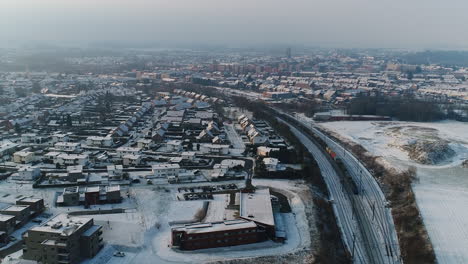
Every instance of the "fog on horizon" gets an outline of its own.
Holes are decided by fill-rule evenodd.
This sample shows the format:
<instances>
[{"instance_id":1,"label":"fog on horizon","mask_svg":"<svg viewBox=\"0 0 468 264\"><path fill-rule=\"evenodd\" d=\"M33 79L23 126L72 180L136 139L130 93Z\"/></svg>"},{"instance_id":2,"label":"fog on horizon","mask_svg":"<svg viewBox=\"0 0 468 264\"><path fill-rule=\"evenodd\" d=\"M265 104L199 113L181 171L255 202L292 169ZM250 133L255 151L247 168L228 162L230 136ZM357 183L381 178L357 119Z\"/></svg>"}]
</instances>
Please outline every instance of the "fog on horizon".
<instances>
[{"instance_id":1,"label":"fog on horizon","mask_svg":"<svg viewBox=\"0 0 468 264\"><path fill-rule=\"evenodd\" d=\"M468 37L466 33L468 18L464 13L468 8L468 1L460 0L392 0L291 0L287 1L271 0L241 0L233 1L211 0L55 0L1 0L0 7L0 45L14 45L18 43L39 43L77 45L99 42L180 44L249 45L275 44L316 45L342 47L426 48L468 48Z\"/></svg>"}]
</instances>

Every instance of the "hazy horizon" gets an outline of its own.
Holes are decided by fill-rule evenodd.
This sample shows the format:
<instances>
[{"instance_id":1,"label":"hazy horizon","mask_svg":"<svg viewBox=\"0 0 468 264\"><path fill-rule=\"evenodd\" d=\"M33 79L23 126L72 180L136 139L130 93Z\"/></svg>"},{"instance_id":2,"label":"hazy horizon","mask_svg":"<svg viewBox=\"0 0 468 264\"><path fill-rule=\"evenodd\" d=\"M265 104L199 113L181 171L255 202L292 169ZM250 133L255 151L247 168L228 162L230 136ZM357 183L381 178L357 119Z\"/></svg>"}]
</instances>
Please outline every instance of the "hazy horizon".
<instances>
[{"instance_id":1,"label":"hazy horizon","mask_svg":"<svg viewBox=\"0 0 468 264\"><path fill-rule=\"evenodd\" d=\"M5 0L0 3L0 25L1 45L8 46L30 43L45 43L49 44L79 46L94 43L153 43L163 45L266 45L314 45L326 47L375 48L407 48L468 49L468 37L465 33L468 17L462 13L468 9L468 2L460 0L438 1L434 0L394 1L358 0L353 1L341 0L292 0L288 1L268 0L249 1L245 0L231 1L200 0L196 1L184 0L102 0L98 1L86 0L72 1L50 0Z\"/></svg>"}]
</instances>

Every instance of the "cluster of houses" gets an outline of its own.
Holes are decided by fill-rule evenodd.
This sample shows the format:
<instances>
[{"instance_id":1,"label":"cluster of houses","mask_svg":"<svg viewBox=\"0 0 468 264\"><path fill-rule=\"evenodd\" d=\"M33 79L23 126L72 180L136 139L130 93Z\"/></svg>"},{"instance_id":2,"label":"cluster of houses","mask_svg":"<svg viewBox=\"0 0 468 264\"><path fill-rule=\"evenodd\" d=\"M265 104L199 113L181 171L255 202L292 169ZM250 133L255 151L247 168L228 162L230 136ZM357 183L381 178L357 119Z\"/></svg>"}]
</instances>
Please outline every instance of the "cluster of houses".
<instances>
[{"instance_id":1,"label":"cluster of houses","mask_svg":"<svg viewBox=\"0 0 468 264\"><path fill-rule=\"evenodd\" d=\"M63 126L44 128L40 126L34 126L18 137L2 141L0 149L5 168L11 172L11 179L21 181L38 181L38 185L44 187L77 187L101 185L108 186L126 184L142 176L147 180L164 179L170 183L192 181L201 177L205 180L218 180L245 176L244 165L226 163L232 160L233 147L225 131L224 126L211 104L223 103L221 99L175 89L175 93L161 92L154 98L146 97L136 101L132 98L139 95L120 97L115 94L109 99L109 92L96 94L92 97L86 94L88 104L76 109L74 115L88 116L82 123L93 122L93 126L81 126L75 127L73 122L68 128ZM254 145L284 144L266 124L246 119L241 124ZM114 100L105 116L105 121L95 117L102 114L96 104L102 100ZM224 157L225 161L213 162L216 157ZM86 200L83 196L87 191L81 191L81 203ZM74 193L67 190L62 194ZM56 204L62 204L61 200ZM79 96L73 99L78 100Z\"/></svg>"},{"instance_id":2,"label":"cluster of houses","mask_svg":"<svg viewBox=\"0 0 468 264\"><path fill-rule=\"evenodd\" d=\"M64 188L63 192L62 192L57 195L56 204L58 206L74 206L83 205L87 206L94 205L110 203L120 203L122 200L121 193L121 189L119 185L111 185L107 186L98 186L84 187L81 191L79 186L73 186Z\"/></svg>"},{"instance_id":3,"label":"cluster of houses","mask_svg":"<svg viewBox=\"0 0 468 264\"><path fill-rule=\"evenodd\" d=\"M238 116L238 122L252 145L256 146L256 153L259 158L263 158L262 160L265 166L267 171L275 171L284 169L284 167L280 165L279 159L270 156L271 153L280 151L285 150L287 146L284 140L280 137L276 135L274 131L265 121L261 120L254 120L245 115Z\"/></svg>"},{"instance_id":4,"label":"cluster of houses","mask_svg":"<svg viewBox=\"0 0 468 264\"><path fill-rule=\"evenodd\" d=\"M251 144L257 146L269 146L275 148L285 148L286 144L284 140L275 133L274 129L270 127L268 123L263 120L254 120L243 114L239 116L237 120L243 131L246 135L250 143Z\"/></svg>"}]
</instances>

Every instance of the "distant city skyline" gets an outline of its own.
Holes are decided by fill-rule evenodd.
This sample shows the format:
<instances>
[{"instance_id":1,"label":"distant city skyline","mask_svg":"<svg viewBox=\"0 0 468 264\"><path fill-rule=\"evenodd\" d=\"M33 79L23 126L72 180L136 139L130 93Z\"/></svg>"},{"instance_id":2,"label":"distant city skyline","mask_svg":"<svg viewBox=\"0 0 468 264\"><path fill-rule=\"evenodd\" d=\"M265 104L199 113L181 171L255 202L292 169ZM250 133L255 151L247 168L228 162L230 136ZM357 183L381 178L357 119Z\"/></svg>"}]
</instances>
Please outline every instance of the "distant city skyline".
<instances>
[{"instance_id":1,"label":"distant city skyline","mask_svg":"<svg viewBox=\"0 0 468 264\"><path fill-rule=\"evenodd\" d=\"M324 47L377 48L468 49L468 36L466 32L468 17L464 13L468 8L468 2L461 0L438 1L434 0L419 0L411 1L397 0L391 1L357 0L353 1L339 0L292 0L288 1L268 0L249 1L245 0L232 1L200 0L196 1L184 0L175 1L161 0L106 0L94 1L88 0L72 1L50 0L5 0L0 2L0 46L12 46L28 43L43 43L61 45L79 46L97 42L116 43L153 43L163 45L179 44L184 45L223 45L234 46L257 45L312 45Z\"/></svg>"}]
</instances>

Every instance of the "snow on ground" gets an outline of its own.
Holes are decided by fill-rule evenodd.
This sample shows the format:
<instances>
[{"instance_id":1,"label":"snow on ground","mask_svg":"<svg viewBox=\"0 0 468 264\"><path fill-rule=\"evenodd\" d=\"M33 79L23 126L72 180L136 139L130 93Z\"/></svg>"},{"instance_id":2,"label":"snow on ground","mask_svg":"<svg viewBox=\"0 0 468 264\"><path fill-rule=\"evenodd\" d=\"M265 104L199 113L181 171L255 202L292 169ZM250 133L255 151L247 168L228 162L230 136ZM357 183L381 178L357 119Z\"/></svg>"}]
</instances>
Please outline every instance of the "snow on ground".
<instances>
[{"instance_id":1,"label":"snow on ground","mask_svg":"<svg viewBox=\"0 0 468 264\"><path fill-rule=\"evenodd\" d=\"M202 206L202 202L192 201L177 201L176 196L176 191L173 187L169 192L162 188L132 188L131 194L139 208L133 213L94 216L97 222L104 226L104 239L108 244L98 255L94 260L85 262L91 264L122 263L198 263L239 258L246 258L259 256L278 255L294 252L310 246L311 242L308 224L303 203L297 192L308 188L304 185L300 185L298 181L271 180L253 180L254 185L268 186L283 190L290 199L293 213L282 214L286 228L288 240L283 244L270 241L265 242L238 246L190 251L181 251L173 250L170 246L170 228L168 221L192 219L195 211ZM111 255L116 251L122 251L126 253L126 257L120 258ZM225 203L225 198L222 194L212 202ZM135 242L129 247L123 247L120 245L127 245L128 241ZM218 210L219 206L212 206L213 212ZM141 228L133 228L134 224ZM127 242L119 242L120 239ZM186 209L184 212L179 209ZM121 231L125 228L125 232Z\"/></svg>"},{"instance_id":2,"label":"snow on ground","mask_svg":"<svg viewBox=\"0 0 468 264\"><path fill-rule=\"evenodd\" d=\"M448 121L427 123L380 121L382 122L368 121L343 121L341 122L334 122L320 123L321 126L336 132L350 140L357 142L374 154L388 158L406 162L412 165L424 166L411 161L405 151L401 150L398 146L412 139L432 136L437 136L450 142L449 145L457 154L442 165L454 166L462 162L463 160L468 159L468 124L455 121ZM407 128L400 133L394 133L394 128ZM436 135L434 133L428 134L428 129L436 129ZM427 165L428 168L435 165ZM413 129L417 127L422 129Z\"/></svg>"},{"instance_id":3,"label":"snow on ground","mask_svg":"<svg viewBox=\"0 0 468 264\"><path fill-rule=\"evenodd\" d=\"M130 197L126 196L127 190L123 191L124 199L123 204L103 205L93 206L93 209L125 208L127 213L113 214L87 215L94 218L95 223L103 226L103 235L105 246L94 259L84 261L88 264L121 263L201 263L220 260L261 256L278 255L292 253L310 246L311 240L307 218L304 210L305 206L298 193L307 190L306 185L302 185L300 181L272 180L254 180L253 185L273 187L284 191L286 196L290 199L292 213L282 215L285 224L288 240L283 244L270 241L260 243L231 247L184 252L174 250L169 247L170 241L170 230L169 221L192 219L197 210L202 207L203 201L177 201L176 194L178 185L168 185L164 187L152 185L136 185L129 188ZM12 181L1 181L0 186L0 203L12 203L17 199L24 196L32 196L44 198L48 211L51 216L58 213L85 209L81 206L69 208L65 207L55 207L53 203L56 191L63 191L63 188L32 189L30 184L22 184ZM214 217L215 213L224 207L227 198L222 194L212 202L218 202L220 206L210 206ZM127 256L120 258L112 255L117 251L124 251ZM225 183L235 183L242 186L242 181L231 181Z\"/></svg>"},{"instance_id":4,"label":"snow on ground","mask_svg":"<svg viewBox=\"0 0 468 264\"><path fill-rule=\"evenodd\" d=\"M203 208L203 201L182 201L184 202L174 203L172 204L169 210L168 217L172 221L188 221L194 219L195 214L201 209Z\"/></svg>"},{"instance_id":5,"label":"snow on ground","mask_svg":"<svg viewBox=\"0 0 468 264\"><path fill-rule=\"evenodd\" d=\"M190 251L185 252L174 250L167 246L170 244L170 229L165 230L157 235L153 241L153 245L158 255L165 260L169 260L180 263L200 263L238 258L245 258L258 256L279 255L292 252L296 249L299 249L301 245L301 234L296 225L296 220L293 214L282 214L286 228L288 238L284 244L269 241L245 245Z\"/></svg>"},{"instance_id":6,"label":"snow on ground","mask_svg":"<svg viewBox=\"0 0 468 264\"><path fill-rule=\"evenodd\" d=\"M37 262L30 261L32 262L28 262L23 259L22 258L23 251L21 250L18 251L13 253L5 257L0 263L5 264L34 264Z\"/></svg>"},{"instance_id":7,"label":"snow on ground","mask_svg":"<svg viewBox=\"0 0 468 264\"><path fill-rule=\"evenodd\" d=\"M302 188L298 186L295 186L295 182L286 181L260 180L258 181L254 180L252 184L273 187L286 191L291 198L291 202L292 214L282 214L286 226L286 230L288 238L286 243L282 244L269 241L261 243L229 247L199 250L188 252L176 251L167 246L170 244L170 226L163 224L153 241L153 245L155 250L159 256L164 259L179 262L204 263L202 262L239 258L243 258L259 256L275 255L286 254L310 245L310 237L308 229L308 222L304 210L304 205L302 201L295 192L291 192Z\"/></svg>"},{"instance_id":8,"label":"snow on ground","mask_svg":"<svg viewBox=\"0 0 468 264\"><path fill-rule=\"evenodd\" d=\"M411 165L417 167L420 182L414 185L417 202L436 253L438 262L442 264L468 263L468 212L466 208L468 201L468 169L461 166L462 162L468 158L468 123L449 121L426 123L404 122L346 121L338 122L319 123L320 125L330 130L337 132L344 137L360 144L373 154L384 158L391 166L402 169L406 168ZM456 152L453 157L438 165L422 165L410 160L407 154L396 146L402 142L420 137L434 136L434 131L436 136L448 141L450 146ZM391 133L389 129L401 126L406 133ZM419 126L422 129L407 129Z\"/></svg>"},{"instance_id":9,"label":"snow on ground","mask_svg":"<svg viewBox=\"0 0 468 264\"><path fill-rule=\"evenodd\" d=\"M87 215L84 217L92 217L95 224L103 225L103 238L106 242L114 245L131 246L141 246L143 242L143 237L142 230L141 226L142 220L140 215L136 213L124 213L120 214L114 214L92 215Z\"/></svg>"},{"instance_id":10,"label":"snow on ground","mask_svg":"<svg viewBox=\"0 0 468 264\"><path fill-rule=\"evenodd\" d=\"M239 155L245 151L245 145L242 139L236 130L235 126L232 124L224 123L224 126L226 134L234 149L230 149L231 154L235 155Z\"/></svg>"}]
</instances>

